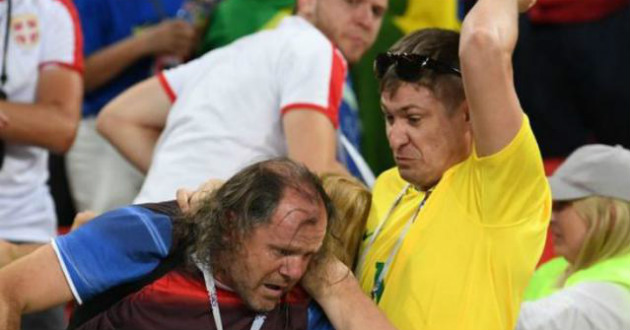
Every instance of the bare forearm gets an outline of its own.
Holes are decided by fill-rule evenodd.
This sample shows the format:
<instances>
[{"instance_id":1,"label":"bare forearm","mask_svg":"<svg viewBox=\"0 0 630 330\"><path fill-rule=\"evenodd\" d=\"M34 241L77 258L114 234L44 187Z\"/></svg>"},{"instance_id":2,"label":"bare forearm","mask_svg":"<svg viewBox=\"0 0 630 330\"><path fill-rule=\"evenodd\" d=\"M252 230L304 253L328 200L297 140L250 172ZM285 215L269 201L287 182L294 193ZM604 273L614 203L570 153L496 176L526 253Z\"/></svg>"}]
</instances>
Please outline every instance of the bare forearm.
<instances>
[{"instance_id":1,"label":"bare forearm","mask_svg":"<svg viewBox=\"0 0 630 330\"><path fill-rule=\"evenodd\" d=\"M327 160L315 157L311 154L312 155L301 155L304 157L300 157L295 155L289 157L294 160L302 163L308 167L312 171L318 174L329 173L336 173L351 176L345 166L338 161L333 159Z\"/></svg>"},{"instance_id":2,"label":"bare forearm","mask_svg":"<svg viewBox=\"0 0 630 330\"><path fill-rule=\"evenodd\" d=\"M20 317L21 315L18 309L13 300L7 297L3 289L0 289L0 329L15 330L20 329Z\"/></svg>"},{"instance_id":3,"label":"bare forearm","mask_svg":"<svg viewBox=\"0 0 630 330\"><path fill-rule=\"evenodd\" d=\"M350 275L342 281L333 285L328 294L320 297L317 301L322 307L336 329L358 330L361 329L377 329L382 330L395 329L386 317L370 299L363 293L354 277Z\"/></svg>"},{"instance_id":4,"label":"bare forearm","mask_svg":"<svg viewBox=\"0 0 630 330\"><path fill-rule=\"evenodd\" d=\"M0 239L0 268L1 268L18 259L25 256L34 251L38 248L44 244L17 244L11 243Z\"/></svg>"},{"instance_id":5,"label":"bare forearm","mask_svg":"<svg viewBox=\"0 0 630 330\"><path fill-rule=\"evenodd\" d=\"M150 165L155 145L160 134L164 127L171 105L170 99L159 81L156 77L152 77L132 87L110 102L99 114L97 120L97 129L125 157L141 171L146 173Z\"/></svg>"},{"instance_id":6,"label":"bare forearm","mask_svg":"<svg viewBox=\"0 0 630 330\"><path fill-rule=\"evenodd\" d=\"M385 316L372 301L361 289L357 280L346 266L336 258L330 258L320 263L308 270L301 283L304 288L320 305L336 329L353 330L375 329L384 330L395 329Z\"/></svg>"},{"instance_id":7,"label":"bare forearm","mask_svg":"<svg viewBox=\"0 0 630 330\"><path fill-rule=\"evenodd\" d=\"M105 123L99 119L98 126L99 133L105 137L126 159L143 173L147 172L150 166L153 155L153 152L161 131L153 127L139 126L131 125L127 123L121 123L117 124L112 122Z\"/></svg>"},{"instance_id":8,"label":"bare forearm","mask_svg":"<svg viewBox=\"0 0 630 330\"><path fill-rule=\"evenodd\" d=\"M0 130L0 139L11 142L36 145L58 153L62 153L68 150L72 144L75 137L79 119L79 114L67 112L60 109L61 105L27 104L22 104L0 101L0 108L6 116L9 124Z\"/></svg>"},{"instance_id":9,"label":"bare forearm","mask_svg":"<svg viewBox=\"0 0 630 330\"><path fill-rule=\"evenodd\" d=\"M518 0L479 0L463 21L462 28L459 54L463 73L464 87L470 112L477 152L479 156L487 156L495 153L504 148L513 138L521 127L522 119L522 111L516 93L513 81L512 56L518 35Z\"/></svg>"},{"instance_id":10,"label":"bare forearm","mask_svg":"<svg viewBox=\"0 0 630 330\"><path fill-rule=\"evenodd\" d=\"M85 65L84 82L86 92L90 92L95 90L109 82L141 58L150 55L149 51L145 45L146 43L139 35L133 35L121 41L94 53L85 59Z\"/></svg>"}]
</instances>

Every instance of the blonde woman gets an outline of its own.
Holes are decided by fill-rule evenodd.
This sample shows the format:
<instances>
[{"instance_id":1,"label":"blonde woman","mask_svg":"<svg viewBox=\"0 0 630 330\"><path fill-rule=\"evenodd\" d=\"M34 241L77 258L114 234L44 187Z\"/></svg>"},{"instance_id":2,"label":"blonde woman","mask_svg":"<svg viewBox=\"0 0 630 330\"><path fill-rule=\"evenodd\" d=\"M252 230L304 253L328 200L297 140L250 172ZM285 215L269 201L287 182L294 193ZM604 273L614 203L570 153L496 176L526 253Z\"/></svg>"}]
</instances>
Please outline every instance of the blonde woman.
<instances>
[{"instance_id":1,"label":"blonde woman","mask_svg":"<svg viewBox=\"0 0 630 330\"><path fill-rule=\"evenodd\" d=\"M322 182L324 189L329 196L335 208L338 219L334 224L331 233L337 244L333 244L333 254L349 268L353 270L361 238L369 212L371 204L371 194L367 187L356 179L351 177L334 173L328 173L321 175Z\"/></svg>"},{"instance_id":2,"label":"blonde woman","mask_svg":"<svg viewBox=\"0 0 630 330\"><path fill-rule=\"evenodd\" d=\"M554 203L551 226L555 250L559 257L548 262L535 273L526 292L517 327L518 330L588 329L599 330L630 329L630 151L619 146L588 145L578 149L563 163L549 180Z\"/></svg>"}]
</instances>

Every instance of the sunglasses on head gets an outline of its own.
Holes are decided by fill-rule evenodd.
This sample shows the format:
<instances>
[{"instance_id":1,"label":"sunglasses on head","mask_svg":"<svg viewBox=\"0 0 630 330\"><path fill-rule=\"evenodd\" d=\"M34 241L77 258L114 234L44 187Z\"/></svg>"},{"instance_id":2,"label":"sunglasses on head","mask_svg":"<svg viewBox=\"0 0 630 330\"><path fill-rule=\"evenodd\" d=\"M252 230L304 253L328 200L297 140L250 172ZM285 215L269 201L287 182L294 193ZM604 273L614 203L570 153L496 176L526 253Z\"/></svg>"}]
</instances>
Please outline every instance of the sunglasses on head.
<instances>
[{"instance_id":1,"label":"sunglasses on head","mask_svg":"<svg viewBox=\"0 0 630 330\"><path fill-rule=\"evenodd\" d=\"M377 56L374 63L375 72L378 79L381 80L389 68L393 65L396 74L401 80L410 82L417 81L422 75L423 70L428 69L441 74L453 74L461 77L461 73L459 69L445 63L435 60L425 55L401 53L382 53Z\"/></svg>"}]
</instances>

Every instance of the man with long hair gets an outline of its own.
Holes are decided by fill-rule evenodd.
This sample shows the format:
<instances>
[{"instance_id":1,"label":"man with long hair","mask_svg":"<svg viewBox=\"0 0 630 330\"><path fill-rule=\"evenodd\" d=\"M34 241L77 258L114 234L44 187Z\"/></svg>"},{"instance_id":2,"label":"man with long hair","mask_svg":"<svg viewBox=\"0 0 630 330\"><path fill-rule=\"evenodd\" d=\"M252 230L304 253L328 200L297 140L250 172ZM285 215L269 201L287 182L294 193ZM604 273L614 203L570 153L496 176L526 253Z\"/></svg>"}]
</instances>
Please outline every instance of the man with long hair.
<instances>
[{"instance_id":1,"label":"man with long hair","mask_svg":"<svg viewBox=\"0 0 630 330\"><path fill-rule=\"evenodd\" d=\"M238 173L207 198L200 209L189 216L182 215L174 202L127 207L107 213L6 268L0 272L0 328L15 329L19 327L19 315L73 299L82 304L71 322L71 328L96 329L110 326L139 329L172 328L248 329L253 326L268 329L297 329L306 327L308 302L304 293L294 288L312 262L316 263L328 254L326 234L333 217L331 204L317 177L304 167L286 159L274 159L249 166Z\"/></svg>"}]
</instances>

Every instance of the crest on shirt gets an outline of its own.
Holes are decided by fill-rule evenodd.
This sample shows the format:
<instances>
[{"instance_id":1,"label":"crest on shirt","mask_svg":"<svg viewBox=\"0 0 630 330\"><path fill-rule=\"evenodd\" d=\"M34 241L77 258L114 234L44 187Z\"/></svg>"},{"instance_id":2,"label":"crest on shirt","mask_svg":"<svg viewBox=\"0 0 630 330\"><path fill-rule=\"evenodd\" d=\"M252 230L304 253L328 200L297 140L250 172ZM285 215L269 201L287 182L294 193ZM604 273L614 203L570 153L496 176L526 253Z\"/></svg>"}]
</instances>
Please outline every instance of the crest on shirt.
<instances>
[{"instance_id":1,"label":"crest on shirt","mask_svg":"<svg viewBox=\"0 0 630 330\"><path fill-rule=\"evenodd\" d=\"M37 17L33 14L25 14L19 15L13 17L11 21L11 34L15 43L19 46L23 48L31 48L35 46L39 43L40 37L40 32L39 21Z\"/></svg>"}]
</instances>

